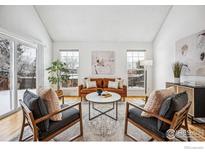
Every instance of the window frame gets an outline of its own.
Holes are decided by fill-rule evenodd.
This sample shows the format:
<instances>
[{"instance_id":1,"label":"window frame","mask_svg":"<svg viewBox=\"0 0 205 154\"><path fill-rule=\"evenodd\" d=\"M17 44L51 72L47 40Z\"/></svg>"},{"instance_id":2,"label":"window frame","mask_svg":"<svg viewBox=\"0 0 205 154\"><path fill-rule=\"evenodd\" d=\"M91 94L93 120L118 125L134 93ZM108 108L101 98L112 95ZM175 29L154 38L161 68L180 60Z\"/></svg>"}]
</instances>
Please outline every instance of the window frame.
<instances>
[{"instance_id":1,"label":"window frame","mask_svg":"<svg viewBox=\"0 0 205 154\"><path fill-rule=\"evenodd\" d=\"M61 62L62 60L61 52L69 52L73 53L77 52L78 54L78 56L69 56L72 57L78 57L78 61L77 59L78 63L78 67L76 68L77 70L77 74L71 73L70 76L77 76L77 80L76 78L77 82L77 85L75 86L70 86L64 87L62 84L62 88L70 88L68 89L72 88L70 89L75 88L77 88L79 84L79 74L78 70L80 67L80 54L79 49L60 49L59 52L59 58Z\"/></svg>"},{"instance_id":2,"label":"window frame","mask_svg":"<svg viewBox=\"0 0 205 154\"><path fill-rule=\"evenodd\" d=\"M145 76L145 69L143 65L143 68L138 68L140 69L134 68L133 64L134 62L133 58L136 58L136 56L131 55L133 56L128 56L128 53L138 53L140 52L145 54L142 56L138 56L138 60L140 62L141 60L145 60L146 58L146 50L142 49L130 49L126 50L127 70L127 86L129 90L145 90L145 81L146 83L145 79L146 81ZM143 79L144 77L143 83L143 87L129 86L129 74L128 72L129 70L134 71L134 70L139 71L143 71ZM128 61L128 58L131 57L132 61L131 59L131 62ZM130 62L131 64L131 68L130 68L129 64ZM139 57L143 57L143 59L139 60L141 59ZM140 64L139 66L141 66ZM131 74L133 74L132 72Z\"/></svg>"},{"instance_id":3,"label":"window frame","mask_svg":"<svg viewBox=\"0 0 205 154\"><path fill-rule=\"evenodd\" d=\"M0 29L0 37L4 38L9 40L11 44L11 52L10 63L11 61L10 68L10 75L9 79L11 80L10 89L10 111L7 112L7 113L0 115L0 119L1 119L10 115L15 112L20 110L20 106L18 106L18 91L17 74L17 44L22 44L28 47L35 48L36 50L36 90L38 86L38 82L39 76L38 74L39 70L39 48L37 48L43 44L38 43L34 40L32 41L29 39L23 38L12 33L6 31L2 29Z\"/></svg>"}]
</instances>

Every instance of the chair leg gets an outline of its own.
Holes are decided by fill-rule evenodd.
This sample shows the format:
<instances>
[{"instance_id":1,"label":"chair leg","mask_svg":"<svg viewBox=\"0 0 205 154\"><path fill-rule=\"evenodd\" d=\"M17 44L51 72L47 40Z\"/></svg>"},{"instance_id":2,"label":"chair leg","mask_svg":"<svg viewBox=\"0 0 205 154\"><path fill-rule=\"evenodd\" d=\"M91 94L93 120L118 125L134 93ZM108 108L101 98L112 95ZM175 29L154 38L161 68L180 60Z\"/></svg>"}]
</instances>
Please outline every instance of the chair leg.
<instances>
[{"instance_id":1,"label":"chair leg","mask_svg":"<svg viewBox=\"0 0 205 154\"><path fill-rule=\"evenodd\" d=\"M129 107L128 103L126 103L126 107L125 116L125 123L124 134L127 135L128 121L128 113Z\"/></svg>"},{"instance_id":2,"label":"chair leg","mask_svg":"<svg viewBox=\"0 0 205 154\"><path fill-rule=\"evenodd\" d=\"M80 135L83 136L83 128L82 115L82 110L81 103L79 107L80 113Z\"/></svg>"},{"instance_id":3,"label":"chair leg","mask_svg":"<svg viewBox=\"0 0 205 154\"><path fill-rule=\"evenodd\" d=\"M20 134L19 139L19 141L22 141L23 140L23 136L25 124L25 118L23 114L23 120Z\"/></svg>"},{"instance_id":4,"label":"chair leg","mask_svg":"<svg viewBox=\"0 0 205 154\"><path fill-rule=\"evenodd\" d=\"M128 122L127 118L126 116L125 123L124 134L127 135Z\"/></svg>"},{"instance_id":5,"label":"chair leg","mask_svg":"<svg viewBox=\"0 0 205 154\"><path fill-rule=\"evenodd\" d=\"M192 141L190 139L190 136L188 126L187 117L185 120L185 125L187 138L188 141Z\"/></svg>"}]
</instances>

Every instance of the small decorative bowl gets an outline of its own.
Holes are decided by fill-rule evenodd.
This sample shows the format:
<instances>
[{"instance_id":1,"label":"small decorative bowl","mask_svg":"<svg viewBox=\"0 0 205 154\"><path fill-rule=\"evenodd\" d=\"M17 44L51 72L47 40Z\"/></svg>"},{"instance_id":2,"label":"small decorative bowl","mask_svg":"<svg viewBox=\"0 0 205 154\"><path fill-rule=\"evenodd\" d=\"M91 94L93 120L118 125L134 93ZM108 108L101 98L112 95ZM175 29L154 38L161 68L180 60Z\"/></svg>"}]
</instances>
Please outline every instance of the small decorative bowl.
<instances>
[{"instance_id":1,"label":"small decorative bowl","mask_svg":"<svg viewBox=\"0 0 205 154\"><path fill-rule=\"evenodd\" d=\"M102 89L97 89L97 91L95 92L97 92L100 97L103 91L102 90Z\"/></svg>"}]
</instances>

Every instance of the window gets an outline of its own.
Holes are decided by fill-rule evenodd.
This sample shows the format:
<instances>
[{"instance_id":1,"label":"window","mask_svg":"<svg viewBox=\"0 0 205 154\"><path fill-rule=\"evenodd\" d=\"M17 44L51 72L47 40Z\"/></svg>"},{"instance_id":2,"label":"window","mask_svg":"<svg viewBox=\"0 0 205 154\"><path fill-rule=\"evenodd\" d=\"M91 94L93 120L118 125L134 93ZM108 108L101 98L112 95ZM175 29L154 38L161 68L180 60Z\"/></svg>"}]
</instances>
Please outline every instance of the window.
<instances>
[{"instance_id":1,"label":"window","mask_svg":"<svg viewBox=\"0 0 205 154\"><path fill-rule=\"evenodd\" d=\"M22 40L21 41L16 38L12 37L2 34L0 34L0 97L2 101L2 103L0 107L0 118L10 114L14 111L18 109L19 105L19 101L16 100L22 99L24 91L27 89L32 90L34 93L36 90L36 71L37 49L37 44L32 44L27 42L27 43Z\"/></svg>"},{"instance_id":2,"label":"window","mask_svg":"<svg viewBox=\"0 0 205 154\"><path fill-rule=\"evenodd\" d=\"M143 50L127 50L127 61L128 77L128 87L131 88L135 88L142 89L140 88L144 89L144 66L141 66L140 63L141 60L144 60L145 56L145 51Z\"/></svg>"},{"instance_id":3,"label":"window","mask_svg":"<svg viewBox=\"0 0 205 154\"><path fill-rule=\"evenodd\" d=\"M34 92L35 94L36 84L36 59L37 57L36 48L20 43L18 43L17 46L17 82L17 86L18 92L17 90L18 95L18 99L22 99L23 98L23 94L25 90L25 89L29 89L29 90Z\"/></svg>"},{"instance_id":4,"label":"window","mask_svg":"<svg viewBox=\"0 0 205 154\"><path fill-rule=\"evenodd\" d=\"M79 50L77 49L71 49L69 50L60 50L60 58L62 62L66 63L66 64L70 71L69 70L70 74L69 72L70 77L68 81L66 82L68 83L64 83L63 82L62 87L77 87L78 85L78 76L79 60Z\"/></svg>"}]
</instances>

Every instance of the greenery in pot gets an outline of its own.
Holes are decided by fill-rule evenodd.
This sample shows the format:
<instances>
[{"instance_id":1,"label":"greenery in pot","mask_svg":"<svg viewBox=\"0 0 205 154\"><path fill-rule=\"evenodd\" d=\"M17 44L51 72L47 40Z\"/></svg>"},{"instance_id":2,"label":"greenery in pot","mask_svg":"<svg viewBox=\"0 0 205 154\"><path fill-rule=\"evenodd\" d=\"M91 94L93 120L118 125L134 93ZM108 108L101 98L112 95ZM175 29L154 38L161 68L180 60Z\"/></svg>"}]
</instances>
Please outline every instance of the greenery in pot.
<instances>
[{"instance_id":1,"label":"greenery in pot","mask_svg":"<svg viewBox=\"0 0 205 154\"><path fill-rule=\"evenodd\" d=\"M68 70L67 65L59 60L55 60L57 61L53 61L51 65L51 66L46 69L47 70L49 75L48 79L51 84L57 84L57 90L60 90L60 83L68 82L66 81L68 80L70 76L69 75L69 68Z\"/></svg>"},{"instance_id":2,"label":"greenery in pot","mask_svg":"<svg viewBox=\"0 0 205 154\"><path fill-rule=\"evenodd\" d=\"M175 62L173 65L173 73L175 78L180 78L181 72L183 65L183 64L179 62Z\"/></svg>"}]
</instances>

